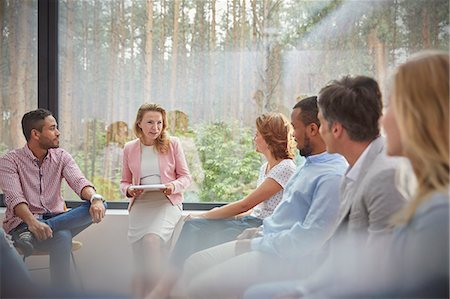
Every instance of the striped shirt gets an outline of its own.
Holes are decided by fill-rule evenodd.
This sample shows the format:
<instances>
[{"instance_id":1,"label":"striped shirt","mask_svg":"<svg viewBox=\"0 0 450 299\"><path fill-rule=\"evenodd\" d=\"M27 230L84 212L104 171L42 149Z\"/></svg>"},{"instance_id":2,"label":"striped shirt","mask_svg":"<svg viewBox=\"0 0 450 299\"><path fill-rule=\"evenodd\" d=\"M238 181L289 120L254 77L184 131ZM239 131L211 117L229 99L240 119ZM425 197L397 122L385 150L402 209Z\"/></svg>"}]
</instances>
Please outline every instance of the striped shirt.
<instances>
[{"instance_id":1,"label":"striped shirt","mask_svg":"<svg viewBox=\"0 0 450 299\"><path fill-rule=\"evenodd\" d=\"M4 231L8 232L24 221L14 214L14 207L21 203L26 203L31 212L36 217L48 212L55 213L59 213L64 211L65 205L61 193L61 184L63 178L67 181L68 185L80 196L82 189L87 186L94 186L84 176L74 160L70 154L61 148L49 149L42 165L39 165L39 161L33 154L27 144L23 148L12 150L0 158L0 189L2 189L6 206L7 207L3 224Z\"/></svg>"}]
</instances>

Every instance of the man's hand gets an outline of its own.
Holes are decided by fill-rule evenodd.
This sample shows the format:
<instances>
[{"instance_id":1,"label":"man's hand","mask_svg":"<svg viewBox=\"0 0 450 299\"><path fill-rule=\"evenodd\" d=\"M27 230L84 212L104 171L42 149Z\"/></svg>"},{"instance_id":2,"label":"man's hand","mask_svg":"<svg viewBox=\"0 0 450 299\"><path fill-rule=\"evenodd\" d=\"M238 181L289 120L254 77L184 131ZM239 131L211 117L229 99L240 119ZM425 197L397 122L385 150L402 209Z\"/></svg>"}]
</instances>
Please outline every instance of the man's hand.
<instances>
[{"instance_id":1,"label":"man's hand","mask_svg":"<svg viewBox=\"0 0 450 299\"><path fill-rule=\"evenodd\" d=\"M34 235L36 239L40 241L47 240L48 238L52 238L52 229L45 223L36 220L29 223L28 224L28 230Z\"/></svg>"},{"instance_id":2,"label":"man's hand","mask_svg":"<svg viewBox=\"0 0 450 299\"><path fill-rule=\"evenodd\" d=\"M237 240L235 246L235 252L236 256L243 254L247 252L251 251L251 240L247 239L245 240Z\"/></svg>"},{"instance_id":3,"label":"man's hand","mask_svg":"<svg viewBox=\"0 0 450 299\"><path fill-rule=\"evenodd\" d=\"M237 236L237 240L239 240L252 239L256 237L261 236L261 227L256 227L258 228L249 228L244 230L241 234Z\"/></svg>"},{"instance_id":4,"label":"man's hand","mask_svg":"<svg viewBox=\"0 0 450 299\"><path fill-rule=\"evenodd\" d=\"M99 223L104 218L106 209L102 201L100 200L94 200L91 204L90 209L89 211L92 218L93 223Z\"/></svg>"}]
</instances>

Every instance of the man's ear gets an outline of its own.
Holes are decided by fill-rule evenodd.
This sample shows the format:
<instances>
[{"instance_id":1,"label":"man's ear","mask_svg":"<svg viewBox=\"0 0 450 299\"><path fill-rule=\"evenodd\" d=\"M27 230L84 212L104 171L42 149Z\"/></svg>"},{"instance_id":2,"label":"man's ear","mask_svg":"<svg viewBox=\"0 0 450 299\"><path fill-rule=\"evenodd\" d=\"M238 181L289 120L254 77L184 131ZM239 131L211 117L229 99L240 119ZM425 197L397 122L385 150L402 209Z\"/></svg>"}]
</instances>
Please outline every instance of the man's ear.
<instances>
[{"instance_id":1,"label":"man's ear","mask_svg":"<svg viewBox=\"0 0 450 299\"><path fill-rule=\"evenodd\" d=\"M36 129L32 129L31 132L30 138L33 139L39 139L40 132Z\"/></svg>"},{"instance_id":2,"label":"man's ear","mask_svg":"<svg viewBox=\"0 0 450 299\"><path fill-rule=\"evenodd\" d=\"M309 126L309 136L312 137L319 135L319 126L317 124L313 123L312 122Z\"/></svg>"},{"instance_id":3,"label":"man's ear","mask_svg":"<svg viewBox=\"0 0 450 299\"><path fill-rule=\"evenodd\" d=\"M331 128L331 132L336 139L341 137L343 133L344 129L344 128L341 123L337 122L334 122Z\"/></svg>"}]
</instances>

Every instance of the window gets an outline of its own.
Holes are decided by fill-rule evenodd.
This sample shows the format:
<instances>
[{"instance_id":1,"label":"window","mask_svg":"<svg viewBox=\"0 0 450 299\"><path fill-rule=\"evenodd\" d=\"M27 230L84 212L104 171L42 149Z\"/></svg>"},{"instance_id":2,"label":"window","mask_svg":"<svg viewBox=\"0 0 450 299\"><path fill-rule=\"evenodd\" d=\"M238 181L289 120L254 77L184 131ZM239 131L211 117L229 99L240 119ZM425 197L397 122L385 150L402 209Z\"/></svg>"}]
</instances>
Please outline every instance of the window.
<instances>
[{"instance_id":1,"label":"window","mask_svg":"<svg viewBox=\"0 0 450 299\"><path fill-rule=\"evenodd\" d=\"M120 155L124 142L133 139L132 128L137 109L144 102L158 102L168 111L171 134L180 137L195 182L186 194L186 201L193 202L233 201L240 198L254 188L261 157L254 150L252 140L256 116L267 111L279 111L288 115L297 98L315 94L329 81L346 74L361 74L375 77L384 89L390 71L414 52L428 48L449 49L449 4L447 0L395 0L335 1L265 0L176 0L58 1L58 86L57 112L61 135L61 145L72 154L85 174L109 200L123 201L118 188L120 176ZM0 19L2 26L0 53L1 110L0 153L24 144L19 122L23 112L35 108L37 93L36 27L37 1L19 1L5 0L0 2ZM77 198L66 186L65 199Z\"/></svg>"}]
</instances>

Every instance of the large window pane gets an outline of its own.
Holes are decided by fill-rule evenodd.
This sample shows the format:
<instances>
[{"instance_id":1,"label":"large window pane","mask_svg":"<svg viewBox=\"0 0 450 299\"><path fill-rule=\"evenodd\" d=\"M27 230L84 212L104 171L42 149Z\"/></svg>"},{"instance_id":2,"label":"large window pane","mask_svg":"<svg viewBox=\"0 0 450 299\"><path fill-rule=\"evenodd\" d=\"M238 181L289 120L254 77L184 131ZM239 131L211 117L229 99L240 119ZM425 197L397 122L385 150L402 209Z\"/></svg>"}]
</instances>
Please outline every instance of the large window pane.
<instances>
[{"instance_id":1,"label":"large window pane","mask_svg":"<svg viewBox=\"0 0 450 299\"><path fill-rule=\"evenodd\" d=\"M22 134L21 119L24 113L37 107L37 0L26 0L22 1L2 0L0 3L0 25L1 29L0 50L0 149L0 155L5 154L8 150L21 147L25 144L25 139Z\"/></svg>"},{"instance_id":2,"label":"large window pane","mask_svg":"<svg viewBox=\"0 0 450 299\"><path fill-rule=\"evenodd\" d=\"M412 53L425 48L448 49L449 4L447 0L302 1L298 0L153 0L119 0L115 1L61 1L59 15L60 110L59 123L62 130L62 145L72 153L84 172L108 199L121 200L118 185L120 174L120 155L123 142L133 138L132 127L136 111L143 102L157 102L169 111L171 133L181 138L195 182L186 195L188 201L229 201L238 199L253 189L261 157L253 149L252 140L255 118L265 111L280 111L288 115L297 98L315 94L329 81L345 74L360 74L376 77L383 89L390 70Z\"/></svg>"}]
</instances>

